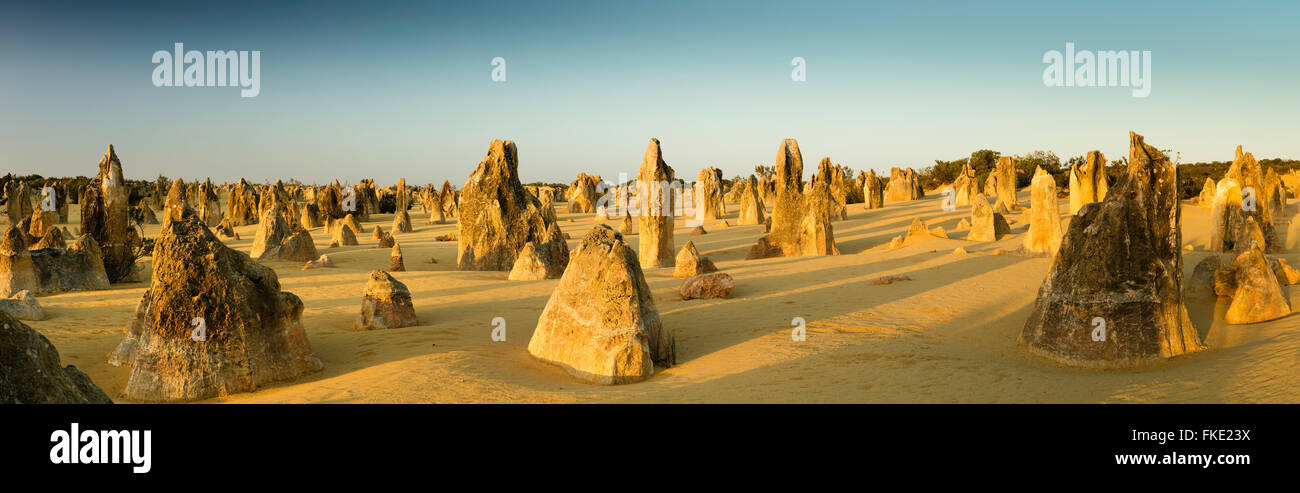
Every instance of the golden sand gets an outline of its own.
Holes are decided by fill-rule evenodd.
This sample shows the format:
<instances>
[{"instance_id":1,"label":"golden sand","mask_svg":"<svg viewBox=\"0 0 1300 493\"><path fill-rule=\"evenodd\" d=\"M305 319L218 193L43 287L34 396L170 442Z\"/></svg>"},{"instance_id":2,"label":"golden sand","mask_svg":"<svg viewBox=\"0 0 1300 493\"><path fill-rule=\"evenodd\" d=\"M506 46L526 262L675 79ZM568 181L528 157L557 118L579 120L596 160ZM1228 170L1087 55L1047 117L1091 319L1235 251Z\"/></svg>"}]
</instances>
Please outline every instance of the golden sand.
<instances>
[{"instance_id":1,"label":"golden sand","mask_svg":"<svg viewBox=\"0 0 1300 493\"><path fill-rule=\"evenodd\" d=\"M705 224L708 235L690 236L683 220L676 223L676 249L690 240L723 271L735 276L737 286L730 299L681 301L676 294L682 280L673 278L671 267L645 271L665 327L675 332L678 364L641 383L617 386L587 385L558 368L535 360L525 351L534 326L558 280L506 281L507 272L462 272L455 269L456 242L436 242L435 237L455 230L455 224L427 225L418 207L411 212L415 232L394 235L405 255L407 271L392 274L410 288L421 326L378 331L353 332L369 270L388 266L390 249L375 248L370 234L357 234L362 245L328 249L329 238L320 227L311 231L319 252L330 256L337 267L301 271L299 262L266 262L278 272L283 288L300 296L305 306L302 323L325 370L301 379L205 402L270 403L660 402L1084 402L1300 402L1300 314L1254 325L1227 325L1221 318L1228 305L1211 294L1188 294L1187 308L1209 350L1146 369L1125 371L1067 368L1030 355L1015 343L1052 259L992 254L1019 247L1028 224L1028 215L1010 214L1012 233L995 242L967 242L958 222L969 215L969 206L945 213L936 194L927 198L866 211L862 204L849 204L849 219L832 223L840 256L743 260L762 227L737 225L738 204L728 203L730 229ZM105 291L67 293L39 297L48 319L29 323L56 344L65 364L76 365L118 402L131 369L108 366L105 356L120 342L147 283L126 283ZM1210 211L1184 202L1182 210L1184 253L1184 278L1205 255ZM949 239L927 237L890 251L888 244L918 216L947 231ZM1290 265L1300 265L1297 204L1290 204L1278 227ZM558 214L572 249L596 221L593 214ZM242 239L227 245L248 252L256 225L236 228ZM807 320L807 339L797 342L790 337L795 316ZM506 319L506 341L492 342L493 318ZM392 214L376 215L364 227L391 226ZM895 274L912 280L872 286L872 280ZM1300 306L1300 288L1283 288L1292 306ZM77 230L77 207L73 206L70 230ZM146 237L158 234L157 225L145 228Z\"/></svg>"}]
</instances>

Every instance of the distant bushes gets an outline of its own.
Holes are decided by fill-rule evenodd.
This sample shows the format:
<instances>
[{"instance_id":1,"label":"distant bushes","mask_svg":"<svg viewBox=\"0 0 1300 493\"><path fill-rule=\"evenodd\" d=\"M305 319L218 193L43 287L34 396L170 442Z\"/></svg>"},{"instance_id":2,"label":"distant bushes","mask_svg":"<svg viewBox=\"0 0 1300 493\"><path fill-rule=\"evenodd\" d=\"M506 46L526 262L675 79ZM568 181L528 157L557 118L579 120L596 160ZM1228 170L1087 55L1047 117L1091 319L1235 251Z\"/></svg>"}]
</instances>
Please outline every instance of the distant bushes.
<instances>
[{"instance_id":1,"label":"distant bushes","mask_svg":"<svg viewBox=\"0 0 1300 493\"><path fill-rule=\"evenodd\" d=\"M935 160L935 165L921 169L918 174L924 189L933 190L954 182L967 162L975 169L977 182L982 187L1001 156L1000 152L984 149L972 153L971 157L951 161ZM1075 156L1063 161L1051 151L1037 150L1024 155L1014 155L1017 171L1017 186L1023 188L1029 185L1036 168L1041 167L1054 177L1059 191L1067 194L1071 165L1084 163L1084 156ZM1178 191L1180 199L1190 199L1199 195L1207 178L1218 180L1223 176L1231 165L1230 160L1184 164L1178 164ZM1272 169L1279 174L1285 174L1300 168L1300 160L1265 159L1258 162L1266 169ZM1105 168L1109 184L1113 185L1128 166L1127 157L1109 162ZM1172 150L1162 150L1168 155L1173 154Z\"/></svg>"}]
</instances>

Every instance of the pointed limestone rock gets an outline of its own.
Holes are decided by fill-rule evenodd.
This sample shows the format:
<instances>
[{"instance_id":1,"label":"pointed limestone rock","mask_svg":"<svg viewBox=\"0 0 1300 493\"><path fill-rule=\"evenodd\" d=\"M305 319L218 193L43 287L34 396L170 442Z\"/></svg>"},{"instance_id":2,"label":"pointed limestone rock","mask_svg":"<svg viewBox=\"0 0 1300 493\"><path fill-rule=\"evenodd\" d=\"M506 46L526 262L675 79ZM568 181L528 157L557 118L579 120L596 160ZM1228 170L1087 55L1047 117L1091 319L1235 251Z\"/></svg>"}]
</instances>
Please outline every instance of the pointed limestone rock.
<instances>
[{"instance_id":1,"label":"pointed limestone rock","mask_svg":"<svg viewBox=\"0 0 1300 493\"><path fill-rule=\"evenodd\" d=\"M1142 136L1132 133L1128 168L1102 202L1085 205L1071 223L1018 340L1029 352L1072 366L1110 368L1139 366L1203 349L1195 328L1191 325L1183 300L1182 255L1176 168L1158 149L1144 143Z\"/></svg>"},{"instance_id":2,"label":"pointed limestone rock","mask_svg":"<svg viewBox=\"0 0 1300 493\"><path fill-rule=\"evenodd\" d=\"M701 257L692 240L688 242L683 247L676 257L676 262L673 276L678 278L685 277L690 277L718 270L711 261L706 257Z\"/></svg>"},{"instance_id":3,"label":"pointed limestone rock","mask_svg":"<svg viewBox=\"0 0 1300 493\"><path fill-rule=\"evenodd\" d=\"M956 206L970 205L970 199L978 193L975 177L975 170L967 163L963 164L963 168L954 182L954 200Z\"/></svg>"},{"instance_id":4,"label":"pointed limestone rock","mask_svg":"<svg viewBox=\"0 0 1300 493\"><path fill-rule=\"evenodd\" d=\"M706 167L698 173L694 193L696 219L703 221L713 221L725 214L725 205L723 201L721 178L721 170L713 167Z\"/></svg>"},{"instance_id":5,"label":"pointed limestone rock","mask_svg":"<svg viewBox=\"0 0 1300 493\"><path fill-rule=\"evenodd\" d=\"M397 328L418 325L410 292L406 285L395 279L387 272L376 269L371 272L363 293L363 298L360 316L354 326L356 330L373 330Z\"/></svg>"},{"instance_id":6,"label":"pointed limestone rock","mask_svg":"<svg viewBox=\"0 0 1300 493\"><path fill-rule=\"evenodd\" d=\"M1084 162L1072 165L1070 170L1069 185L1070 215L1075 215L1084 204L1097 202L1105 198L1108 186L1105 174L1105 168L1106 160L1104 154L1097 150L1087 152Z\"/></svg>"},{"instance_id":7,"label":"pointed limestone rock","mask_svg":"<svg viewBox=\"0 0 1300 493\"><path fill-rule=\"evenodd\" d=\"M45 336L0 309L0 403L37 404L112 404L111 399L89 377L74 366L63 366L58 351Z\"/></svg>"},{"instance_id":8,"label":"pointed limestone rock","mask_svg":"<svg viewBox=\"0 0 1300 493\"><path fill-rule=\"evenodd\" d=\"M529 353L540 360L561 366L574 376L597 384L621 384L645 380L653 374L655 365L670 366L675 363L673 335L663 327L635 251L626 245L622 236L607 226L597 225L584 238L542 313L528 347Z\"/></svg>"},{"instance_id":9,"label":"pointed limestone rock","mask_svg":"<svg viewBox=\"0 0 1300 493\"><path fill-rule=\"evenodd\" d=\"M129 221L129 192L123 176L122 166L111 144L99 163L99 172L86 188L82 201L82 232L92 235L101 248L106 271L113 282L129 280L134 272L134 250L140 241Z\"/></svg>"},{"instance_id":10,"label":"pointed limestone rock","mask_svg":"<svg viewBox=\"0 0 1300 493\"><path fill-rule=\"evenodd\" d=\"M152 282L138 303L135 317L124 339L110 357L110 364L132 366L124 392L126 398L139 401L189 401L251 391L273 382L288 380L322 369L321 361L313 355L301 321L303 304L295 294L282 291L275 271L252 260L248 255L225 246L206 226L196 212L187 206L165 224L154 245Z\"/></svg>"},{"instance_id":11,"label":"pointed limestone rock","mask_svg":"<svg viewBox=\"0 0 1300 493\"><path fill-rule=\"evenodd\" d=\"M0 297L10 297L22 291L40 292L40 284L36 266L28 249L25 233L17 227L12 226L6 228L3 237L0 241Z\"/></svg>"},{"instance_id":12,"label":"pointed limestone rock","mask_svg":"<svg viewBox=\"0 0 1300 493\"><path fill-rule=\"evenodd\" d=\"M530 242L524 246L516 260L514 265L508 276L508 280L538 280L547 279L547 269L537 254L536 243Z\"/></svg>"},{"instance_id":13,"label":"pointed limestone rock","mask_svg":"<svg viewBox=\"0 0 1300 493\"><path fill-rule=\"evenodd\" d=\"M1216 195L1217 188L1216 184L1212 178L1207 177L1204 185L1197 199L1197 205L1204 208L1212 209Z\"/></svg>"},{"instance_id":14,"label":"pointed limestone rock","mask_svg":"<svg viewBox=\"0 0 1300 493\"><path fill-rule=\"evenodd\" d=\"M752 174L743 186L740 201L739 224L744 225L759 225L764 223L766 216L766 211L758 190L758 182Z\"/></svg>"},{"instance_id":15,"label":"pointed limestone rock","mask_svg":"<svg viewBox=\"0 0 1300 493\"><path fill-rule=\"evenodd\" d=\"M863 178L863 183L865 199L865 207L868 209L876 209L883 208L884 202L884 183L874 170L869 170Z\"/></svg>"},{"instance_id":16,"label":"pointed limestone rock","mask_svg":"<svg viewBox=\"0 0 1300 493\"><path fill-rule=\"evenodd\" d=\"M638 176L638 193L641 206L638 218L638 235L639 257L642 268L671 267L674 262L674 242L673 195L669 186L675 179L673 169L667 165L662 156L659 140L652 138L648 144Z\"/></svg>"},{"instance_id":17,"label":"pointed limestone rock","mask_svg":"<svg viewBox=\"0 0 1300 493\"><path fill-rule=\"evenodd\" d=\"M399 244L393 244L390 256L390 264L387 271L394 272L398 272L405 271L403 255Z\"/></svg>"},{"instance_id":18,"label":"pointed limestone rock","mask_svg":"<svg viewBox=\"0 0 1300 493\"><path fill-rule=\"evenodd\" d=\"M1030 226L1025 236L1023 245L1027 251L1037 253L1055 254L1059 247L1061 240L1060 218L1055 179L1052 175L1038 167L1031 185L1031 201Z\"/></svg>"},{"instance_id":19,"label":"pointed limestone rock","mask_svg":"<svg viewBox=\"0 0 1300 493\"><path fill-rule=\"evenodd\" d=\"M518 178L518 152L514 142L495 140L490 145L489 151L465 184L458 202L459 212L456 239L458 243L457 257L459 270L495 270L506 271L512 268L518 254L526 243L531 241L555 251L557 258L562 257L567 261L567 246L561 237L557 239L548 235L548 227L555 224L542 213L540 201L525 191Z\"/></svg>"},{"instance_id":20,"label":"pointed limestone rock","mask_svg":"<svg viewBox=\"0 0 1300 493\"><path fill-rule=\"evenodd\" d=\"M1225 322L1232 324L1246 324L1257 323L1285 317L1291 313L1291 308L1276 276L1262 250L1258 244L1252 244L1248 250L1237 256L1229 268L1233 287L1232 301L1224 317Z\"/></svg>"},{"instance_id":21,"label":"pointed limestone rock","mask_svg":"<svg viewBox=\"0 0 1300 493\"><path fill-rule=\"evenodd\" d=\"M803 193L802 171L803 167L801 154L796 139L784 139L775 160L776 174L776 201L771 219L771 232L752 247L747 258L763 258L781 256L803 256L838 255L839 251L835 245L832 225L830 221L833 200L827 182L815 182L807 193Z\"/></svg>"},{"instance_id":22,"label":"pointed limestone rock","mask_svg":"<svg viewBox=\"0 0 1300 493\"><path fill-rule=\"evenodd\" d=\"M1267 253L1280 252L1282 248L1272 221L1272 211L1268 204L1263 171L1251 153L1244 153L1239 145L1234 160L1224 177L1217 183L1215 200L1211 210L1212 223L1209 250L1213 252L1226 252L1239 251L1249 247L1248 238L1243 236L1248 218L1253 218L1260 229L1265 241L1262 246Z\"/></svg>"},{"instance_id":23,"label":"pointed limestone rock","mask_svg":"<svg viewBox=\"0 0 1300 493\"><path fill-rule=\"evenodd\" d=\"M331 240L330 247L332 247L359 245L352 227L345 224L341 224L335 228Z\"/></svg>"}]
</instances>

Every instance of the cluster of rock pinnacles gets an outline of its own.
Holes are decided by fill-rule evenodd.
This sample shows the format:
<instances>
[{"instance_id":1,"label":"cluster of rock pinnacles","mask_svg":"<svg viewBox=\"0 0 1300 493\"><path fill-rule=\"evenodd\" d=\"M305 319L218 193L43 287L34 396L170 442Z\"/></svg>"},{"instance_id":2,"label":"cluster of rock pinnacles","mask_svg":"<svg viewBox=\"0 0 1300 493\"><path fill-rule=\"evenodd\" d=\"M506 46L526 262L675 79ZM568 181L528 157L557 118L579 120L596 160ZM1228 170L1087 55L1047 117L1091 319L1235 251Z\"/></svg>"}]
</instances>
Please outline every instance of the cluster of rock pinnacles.
<instances>
[{"instance_id":1,"label":"cluster of rock pinnacles","mask_svg":"<svg viewBox=\"0 0 1300 493\"><path fill-rule=\"evenodd\" d=\"M322 227L333 249L357 244L372 214L394 213L389 230L374 224L370 240L391 252L388 269L372 269L364 286L356 330L382 330L419 325L410 289L391 273L407 270L398 236L415 230L407 209L418 205L434 225L456 220L456 231L437 240L457 242L457 269L506 272L511 281L557 280L526 348L530 354L592 384L621 384L645 380L677 360L673 331L662 323L645 274L648 269L670 268L683 300L728 297L737 285L689 240L677 248L674 220L696 220L692 235L708 234L703 225L728 229L726 202L739 203L735 225L761 227L762 233L745 258L838 255L833 223L847 218L850 203L869 210L926 197L917 172L895 167L886 179L869 170L849 177L847 169L824 157L807 183L798 142L788 138L780 143L771 174L734 180L726 191L720 169L704 167L686 197L644 186L612 185L584 172L567 188L522 185L515 142L496 140L460 190L450 184L377 188L371 179L350 187L336 181L325 186L190 183L158 181L148 185L136 205L112 146L99 162L99 174L81 190L57 183L44 193L72 196L51 211L33 207L35 191L12 180L4 189L10 224L0 241L0 363L11 369L0 382L0 402L112 402L108 396L75 367L62 367L54 346L18 319L42 319L37 294L99 289L140 275L134 264L143 241L133 224L160 223L163 229L153 241L151 277L126 334L108 361L132 368L122 396L133 401L187 401L245 392L321 370L302 324L303 301L281 289L276 272L260 262L293 261L308 269L336 267L329 255L320 255L309 230ZM968 162L952 185L954 205L969 208L967 241L992 242L1012 233L1006 216L1023 210L1029 222L1018 252L1053 257L1018 342L1030 352L1067 365L1109 368L1138 366L1205 349L1184 308L1185 292L1201 290L1232 299L1224 321L1235 324L1273 320L1291 313L1280 287L1300 282L1300 272L1270 254L1282 249L1272 220L1285 209L1287 191L1276 174L1239 148L1231 168L1219 182L1208 180L1197 202L1212 211L1211 255L1197 265L1192 280L1184 282L1176 167L1159 151L1131 132L1128 165L1114 182L1106 178L1106 157L1096 150L1069 168L1069 226L1062 231L1056 179L1040 168L1031 176L1029 210L1018 203L1015 160L1002 156L982 185ZM665 160L659 139L649 140L637 178L639 184L684 184ZM615 224L596 224L571 251L553 202L567 201L569 213L589 213ZM948 233L918 217L890 248ZM256 224L251 251L232 250L220 238L238 238L233 228ZM53 226L67 220L67 202L82 204L80 235ZM1243 207L1243 189L1257 191L1258 207ZM195 338L195 320L204 321L204 338ZM633 202L642 206L634 219L626 210Z\"/></svg>"}]
</instances>

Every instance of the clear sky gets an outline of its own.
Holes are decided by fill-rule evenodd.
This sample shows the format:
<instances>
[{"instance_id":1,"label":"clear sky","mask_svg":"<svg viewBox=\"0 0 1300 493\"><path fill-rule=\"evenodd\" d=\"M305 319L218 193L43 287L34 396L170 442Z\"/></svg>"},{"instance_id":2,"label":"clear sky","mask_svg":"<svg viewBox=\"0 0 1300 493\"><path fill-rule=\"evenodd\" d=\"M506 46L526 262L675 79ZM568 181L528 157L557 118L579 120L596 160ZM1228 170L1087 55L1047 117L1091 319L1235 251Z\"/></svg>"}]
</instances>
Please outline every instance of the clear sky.
<instances>
[{"instance_id":1,"label":"clear sky","mask_svg":"<svg viewBox=\"0 0 1300 493\"><path fill-rule=\"evenodd\" d=\"M925 2L695 1L637 2L269 2L173 2L146 4L33 2L0 8L0 174L91 175L107 144L114 144L130 178L211 176L214 180L298 178L306 182L373 177L383 185L405 175L409 182L463 183L495 138L517 141L523 180L567 182L582 170L614 179L620 171L634 176L649 137L661 139L665 160L685 178L712 164L729 176L750 173L755 164L770 164L783 137L798 138L808 169L824 156L855 169L928 166L984 147L1015 155L1045 148L1065 158L1099 148L1112 160L1126 155L1129 129L1146 135L1148 144L1181 152L1182 161L1229 160L1238 143L1259 157L1300 158L1296 113L1300 78L1300 2ZM151 55L178 42L193 50L261 50L261 93L242 99L235 87L154 87ZM1070 41L1080 50L1151 50L1151 95L1133 99L1128 88L1045 87L1043 53L1063 49ZM791 81L793 57L807 60L807 81ZM505 58L507 82L491 81L493 57Z\"/></svg>"}]
</instances>

